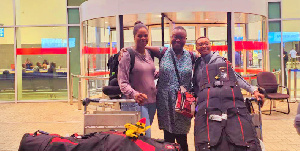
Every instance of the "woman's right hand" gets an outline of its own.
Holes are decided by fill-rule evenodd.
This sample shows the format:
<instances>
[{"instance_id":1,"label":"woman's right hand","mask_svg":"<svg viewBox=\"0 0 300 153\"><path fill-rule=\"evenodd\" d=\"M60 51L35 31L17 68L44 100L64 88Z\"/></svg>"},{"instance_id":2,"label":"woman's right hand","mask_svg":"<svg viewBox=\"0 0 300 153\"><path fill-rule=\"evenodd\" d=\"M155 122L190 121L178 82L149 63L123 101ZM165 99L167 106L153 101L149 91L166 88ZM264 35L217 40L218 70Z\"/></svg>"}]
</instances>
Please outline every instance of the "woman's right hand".
<instances>
[{"instance_id":1,"label":"woman's right hand","mask_svg":"<svg viewBox=\"0 0 300 153\"><path fill-rule=\"evenodd\" d=\"M144 102L147 98L147 95L142 93L137 93L139 94L136 94L134 98L136 102L140 105L144 103Z\"/></svg>"}]
</instances>

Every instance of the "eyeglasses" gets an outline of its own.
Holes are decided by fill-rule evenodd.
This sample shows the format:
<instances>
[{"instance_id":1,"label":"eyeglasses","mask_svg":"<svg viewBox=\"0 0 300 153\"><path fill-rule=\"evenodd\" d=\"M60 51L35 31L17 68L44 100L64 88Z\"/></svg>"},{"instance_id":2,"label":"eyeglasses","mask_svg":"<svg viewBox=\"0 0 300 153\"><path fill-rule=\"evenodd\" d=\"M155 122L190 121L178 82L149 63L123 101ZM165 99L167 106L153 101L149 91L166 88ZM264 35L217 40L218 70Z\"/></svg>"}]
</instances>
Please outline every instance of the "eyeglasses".
<instances>
[{"instance_id":1,"label":"eyeglasses","mask_svg":"<svg viewBox=\"0 0 300 153\"><path fill-rule=\"evenodd\" d=\"M205 45L205 46L209 46L211 44L209 43L198 43L200 44L196 44L196 46L201 46L201 47Z\"/></svg>"},{"instance_id":2,"label":"eyeglasses","mask_svg":"<svg viewBox=\"0 0 300 153\"><path fill-rule=\"evenodd\" d=\"M186 39L186 37L178 36L174 35L176 36L172 36L173 39L177 40L177 39L181 40Z\"/></svg>"}]
</instances>

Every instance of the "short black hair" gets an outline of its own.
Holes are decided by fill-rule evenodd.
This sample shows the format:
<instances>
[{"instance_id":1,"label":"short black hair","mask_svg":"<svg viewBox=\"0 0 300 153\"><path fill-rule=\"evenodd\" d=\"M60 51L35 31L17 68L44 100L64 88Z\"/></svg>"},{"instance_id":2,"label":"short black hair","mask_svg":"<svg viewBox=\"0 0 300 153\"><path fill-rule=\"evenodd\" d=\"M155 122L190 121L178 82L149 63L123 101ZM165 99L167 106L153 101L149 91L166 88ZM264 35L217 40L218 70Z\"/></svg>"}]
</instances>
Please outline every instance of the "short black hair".
<instances>
[{"instance_id":1,"label":"short black hair","mask_svg":"<svg viewBox=\"0 0 300 153\"><path fill-rule=\"evenodd\" d=\"M173 30L177 29L177 30L181 29L179 30L184 30L186 33L186 29L184 27L180 26L176 26Z\"/></svg>"},{"instance_id":2,"label":"short black hair","mask_svg":"<svg viewBox=\"0 0 300 153\"><path fill-rule=\"evenodd\" d=\"M196 39L195 44L197 44L197 42L199 39L206 38L209 40L210 40L208 37L204 36L200 36L200 37Z\"/></svg>"}]
</instances>

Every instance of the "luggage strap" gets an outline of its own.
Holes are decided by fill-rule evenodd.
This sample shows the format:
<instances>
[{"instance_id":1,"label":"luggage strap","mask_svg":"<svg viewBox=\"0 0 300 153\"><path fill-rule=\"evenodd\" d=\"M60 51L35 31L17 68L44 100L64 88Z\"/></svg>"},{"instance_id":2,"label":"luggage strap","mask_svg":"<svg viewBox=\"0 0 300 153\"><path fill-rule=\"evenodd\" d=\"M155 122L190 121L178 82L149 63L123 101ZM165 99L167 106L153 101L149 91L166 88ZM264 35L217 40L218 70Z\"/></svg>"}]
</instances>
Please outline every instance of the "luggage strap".
<instances>
[{"instance_id":1,"label":"luggage strap","mask_svg":"<svg viewBox=\"0 0 300 153\"><path fill-rule=\"evenodd\" d=\"M226 86L230 86L232 88L237 85L237 82L229 81L217 81L219 80L212 82L211 83L207 83L201 86L201 91L207 88L212 88Z\"/></svg>"},{"instance_id":2,"label":"luggage strap","mask_svg":"<svg viewBox=\"0 0 300 153\"><path fill-rule=\"evenodd\" d=\"M221 122L223 120L227 120L227 114L218 115L214 114L210 114L212 115L209 115L209 119L212 120Z\"/></svg>"}]
</instances>

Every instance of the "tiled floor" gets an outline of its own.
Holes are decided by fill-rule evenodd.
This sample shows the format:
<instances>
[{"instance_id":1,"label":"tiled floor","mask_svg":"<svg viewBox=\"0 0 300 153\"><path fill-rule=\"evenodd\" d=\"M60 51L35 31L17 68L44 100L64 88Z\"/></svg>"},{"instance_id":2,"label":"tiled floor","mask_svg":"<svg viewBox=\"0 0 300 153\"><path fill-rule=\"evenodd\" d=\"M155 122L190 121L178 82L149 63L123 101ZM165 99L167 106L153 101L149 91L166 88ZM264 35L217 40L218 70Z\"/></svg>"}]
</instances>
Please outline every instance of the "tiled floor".
<instances>
[{"instance_id":1,"label":"tiled floor","mask_svg":"<svg viewBox=\"0 0 300 153\"><path fill-rule=\"evenodd\" d=\"M32 133L40 129L52 133L56 133L64 136L76 133L83 134L83 111L77 109L77 103L70 105L67 103L59 102L51 103L20 103L16 104L12 103L4 104L0 104L1 115L0 122L0 151L17 151L21 140L24 133ZM295 150L300 151L300 137L293 126L293 121L295 116L298 103L291 103L291 113L287 115L281 113L273 112L271 116L263 115L263 132L264 144L267 151L293 151ZM158 127L157 119L155 118L152 128L152 137L157 138L163 138L163 133ZM193 124L192 122L192 127L188 137L189 150L194 150ZM281 104L277 104L277 109L284 109L285 105ZM264 107L269 108L268 103L266 103Z\"/></svg>"}]
</instances>

